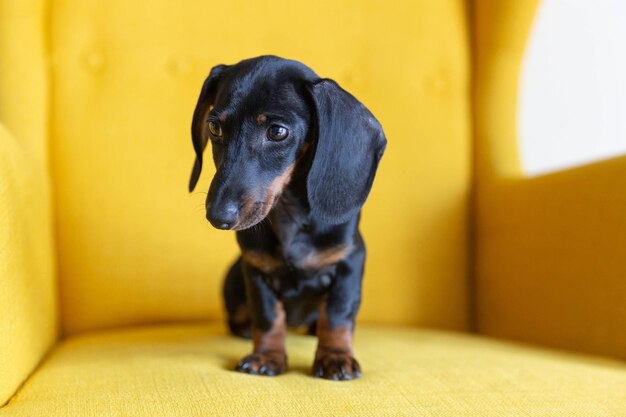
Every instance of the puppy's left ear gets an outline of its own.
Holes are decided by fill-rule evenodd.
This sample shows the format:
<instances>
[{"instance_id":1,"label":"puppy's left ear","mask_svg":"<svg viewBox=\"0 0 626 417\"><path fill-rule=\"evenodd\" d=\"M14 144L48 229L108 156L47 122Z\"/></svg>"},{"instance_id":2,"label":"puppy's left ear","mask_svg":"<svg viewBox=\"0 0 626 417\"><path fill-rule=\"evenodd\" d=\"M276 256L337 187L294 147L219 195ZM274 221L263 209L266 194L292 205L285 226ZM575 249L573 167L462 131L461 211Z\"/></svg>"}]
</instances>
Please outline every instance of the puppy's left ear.
<instances>
[{"instance_id":1,"label":"puppy's left ear","mask_svg":"<svg viewBox=\"0 0 626 417\"><path fill-rule=\"evenodd\" d=\"M312 214L330 224L344 223L357 214L366 200L372 185L378 164L386 146L386 139L380 124L364 105L332 80L323 79L309 86L316 115L315 126L317 133L315 153L307 179L307 192Z\"/></svg>"},{"instance_id":2,"label":"puppy's left ear","mask_svg":"<svg viewBox=\"0 0 626 417\"><path fill-rule=\"evenodd\" d=\"M199 178L202 169L203 159L203 153L208 141L208 135L206 131L207 123L206 118L211 106L214 103L217 89L218 81L223 71L227 66L225 65L219 65L212 68L211 72L204 82L193 116L191 132L193 145L196 156L189 183L189 192L193 191Z\"/></svg>"}]
</instances>

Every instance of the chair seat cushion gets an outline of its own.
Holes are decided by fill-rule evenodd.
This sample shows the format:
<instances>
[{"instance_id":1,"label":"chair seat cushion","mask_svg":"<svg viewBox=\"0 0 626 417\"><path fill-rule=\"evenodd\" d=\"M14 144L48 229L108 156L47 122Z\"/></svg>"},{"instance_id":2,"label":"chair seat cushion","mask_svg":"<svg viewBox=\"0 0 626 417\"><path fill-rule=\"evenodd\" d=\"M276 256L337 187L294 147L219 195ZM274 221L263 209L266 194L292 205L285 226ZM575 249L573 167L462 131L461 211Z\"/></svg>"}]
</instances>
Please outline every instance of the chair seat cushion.
<instances>
[{"instance_id":1,"label":"chair seat cushion","mask_svg":"<svg viewBox=\"0 0 626 417\"><path fill-rule=\"evenodd\" d=\"M0 416L281 416L479 416L492 415L617 416L626 414L626 365L618 361L530 347L467 334L414 328L358 327L355 338L355 353L364 371L362 379L346 382L329 381L312 378L310 372L316 341L314 337L294 334L288 336L289 372L277 377L262 377L237 373L231 370L239 359L251 349L251 342L230 336L220 323L175 325L135 328L78 335L61 342L6 406L0 409Z\"/></svg>"}]
</instances>

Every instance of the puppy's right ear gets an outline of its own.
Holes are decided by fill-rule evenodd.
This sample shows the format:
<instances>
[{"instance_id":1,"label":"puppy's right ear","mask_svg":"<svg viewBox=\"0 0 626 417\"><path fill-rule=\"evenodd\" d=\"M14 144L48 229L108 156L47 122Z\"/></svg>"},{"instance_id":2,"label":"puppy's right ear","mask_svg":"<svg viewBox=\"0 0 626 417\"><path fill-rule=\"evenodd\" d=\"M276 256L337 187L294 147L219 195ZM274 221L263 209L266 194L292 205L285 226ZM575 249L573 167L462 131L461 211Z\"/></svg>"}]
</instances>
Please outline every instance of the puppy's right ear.
<instances>
[{"instance_id":1,"label":"puppy's right ear","mask_svg":"<svg viewBox=\"0 0 626 417\"><path fill-rule=\"evenodd\" d=\"M202 169L203 159L203 153L208 141L208 135L206 131L207 123L206 119L209 111L215 100L215 98L220 76L227 65L219 65L212 68L211 72L204 82L193 116L191 131L192 135L192 141L196 157L189 183L189 192L193 191L199 178Z\"/></svg>"}]
</instances>

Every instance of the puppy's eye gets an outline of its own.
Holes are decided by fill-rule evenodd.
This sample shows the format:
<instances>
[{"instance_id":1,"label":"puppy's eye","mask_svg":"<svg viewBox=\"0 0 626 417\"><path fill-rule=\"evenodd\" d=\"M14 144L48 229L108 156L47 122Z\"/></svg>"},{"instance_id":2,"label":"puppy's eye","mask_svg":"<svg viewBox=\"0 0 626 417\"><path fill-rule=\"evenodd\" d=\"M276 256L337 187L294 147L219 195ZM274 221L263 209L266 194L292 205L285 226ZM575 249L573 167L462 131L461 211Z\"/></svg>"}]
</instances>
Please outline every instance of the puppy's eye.
<instances>
[{"instance_id":1,"label":"puppy's eye","mask_svg":"<svg viewBox=\"0 0 626 417\"><path fill-rule=\"evenodd\" d=\"M222 130L220 125L219 122L210 120L208 124L209 131L213 136L218 137L218 138L222 136Z\"/></svg>"},{"instance_id":2,"label":"puppy's eye","mask_svg":"<svg viewBox=\"0 0 626 417\"><path fill-rule=\"evenodd\" d=\"M268 128L267 132L267 136L269 140L274 141L281 141L285 139L286 139L289 134L289 130L285 127L278 125L272 125Z\"/></svg>"}]
</instances>

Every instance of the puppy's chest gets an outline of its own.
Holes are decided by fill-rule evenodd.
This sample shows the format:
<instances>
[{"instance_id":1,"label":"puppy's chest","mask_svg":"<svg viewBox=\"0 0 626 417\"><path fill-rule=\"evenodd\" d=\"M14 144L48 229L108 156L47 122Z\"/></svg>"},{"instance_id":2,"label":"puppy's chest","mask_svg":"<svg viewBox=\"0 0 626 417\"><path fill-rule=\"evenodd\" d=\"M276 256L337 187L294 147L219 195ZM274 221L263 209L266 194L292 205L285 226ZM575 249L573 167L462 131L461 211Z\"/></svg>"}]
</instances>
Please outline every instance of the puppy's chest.
<instances>
[{"instance_id":1,"label":"puppy's chest","mask_svg":"<svg viewBox=\"0 0 626 417\"><path fill-rule=\"evenodd\" d=\"M321 270L337 263L347 256L352 249L352 245L312 222L302 208L288 199L283 204L279 204L271 214L271 227L278 241L275 250L275 254L280 257L287 266L305 271L314 271Z\"/></svg>"},{"instance_id":2,"label":"puppy's chest","mask_svg":"<svg viewBox=\"0 0 626 417\"><path fill-rule=\"evenodd\" d=\"M313 222L299 205L294 200L284 199L270 212L268 224L274 237L272 244L262 251L254 250L243 250L243 257L251 264L266 273L275 273L281 270L298 271L297 275L305 277L324 274L336 264L350 254L353 249L352 244L329 230Z\"/></svg>"}]
</instances>

